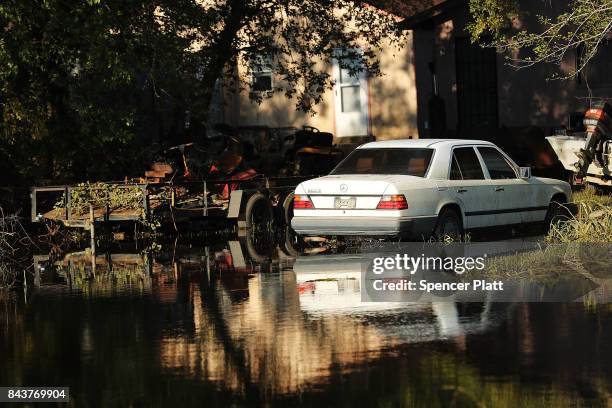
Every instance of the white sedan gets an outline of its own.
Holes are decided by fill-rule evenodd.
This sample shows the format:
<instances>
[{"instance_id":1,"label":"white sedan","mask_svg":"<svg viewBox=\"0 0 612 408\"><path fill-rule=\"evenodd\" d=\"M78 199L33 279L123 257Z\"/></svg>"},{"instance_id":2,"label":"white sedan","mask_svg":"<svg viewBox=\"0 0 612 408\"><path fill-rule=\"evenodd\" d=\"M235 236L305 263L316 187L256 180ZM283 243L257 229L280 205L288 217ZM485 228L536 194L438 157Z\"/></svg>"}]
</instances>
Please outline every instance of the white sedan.
<instances>
[{"instance_id":1,"label":"white sedan","mask_svg":"<svg viewBox=\"0 0 612 408\"><path fill-rule=\"evenodd\" d=\"M374 142L361 145L343 160L329 175L303 182L295 190L292 228L301 235L337 235L400 236L415 239L427 239L432 236L441 237L446 235L458 237L466 230L494 226L550 221L563 208L560 204L571 202L571 188L567 182L547 178L531 177L530 169L518 167L505 153L492 143L484 141L451 139L411 139Z\"/></svg>"}]
</instances>

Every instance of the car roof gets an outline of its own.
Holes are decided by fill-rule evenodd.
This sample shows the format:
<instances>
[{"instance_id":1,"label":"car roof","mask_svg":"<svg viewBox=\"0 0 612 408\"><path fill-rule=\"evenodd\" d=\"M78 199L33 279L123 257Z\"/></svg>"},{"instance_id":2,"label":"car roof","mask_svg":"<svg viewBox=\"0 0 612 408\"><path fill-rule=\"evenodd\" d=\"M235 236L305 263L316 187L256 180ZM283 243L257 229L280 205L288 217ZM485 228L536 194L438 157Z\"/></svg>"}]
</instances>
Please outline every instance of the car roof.
<instances>
[{"instance_id":1,"label":"car roof","mask_svg":"<svg viewBox=\"0 0 612 408\"><path fill-rule=\"evenodd\" d=\"M448 147L456 145L474 144L483 145L494 145L490 142L480 140L462 139L396 139L394 140L390 140L371 142L359 146L358 149L385 148L433 148Z\"/></svg>"}]
</instances>

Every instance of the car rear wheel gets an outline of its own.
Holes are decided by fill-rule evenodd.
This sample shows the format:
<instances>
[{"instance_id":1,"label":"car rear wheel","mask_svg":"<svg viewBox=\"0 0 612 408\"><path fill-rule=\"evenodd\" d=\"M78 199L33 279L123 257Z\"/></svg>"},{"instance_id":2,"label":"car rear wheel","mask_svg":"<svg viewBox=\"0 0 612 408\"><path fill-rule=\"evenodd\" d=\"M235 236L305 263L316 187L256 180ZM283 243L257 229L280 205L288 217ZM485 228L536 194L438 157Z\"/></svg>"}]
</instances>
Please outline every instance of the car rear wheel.
<instances>
[{"instance_id":1,"label":"car rear wheel","mask_svg":"<svg viewBox=\"0 0 612 408\"><path fill-rule=\"evenodd\" d=\"M459 240L463 234L462 220L456 210L448 208L442 210L438 217L438 221L434 230L434 238L438 240L452 239L453 240Z\"/></svg>"}]
</instances>

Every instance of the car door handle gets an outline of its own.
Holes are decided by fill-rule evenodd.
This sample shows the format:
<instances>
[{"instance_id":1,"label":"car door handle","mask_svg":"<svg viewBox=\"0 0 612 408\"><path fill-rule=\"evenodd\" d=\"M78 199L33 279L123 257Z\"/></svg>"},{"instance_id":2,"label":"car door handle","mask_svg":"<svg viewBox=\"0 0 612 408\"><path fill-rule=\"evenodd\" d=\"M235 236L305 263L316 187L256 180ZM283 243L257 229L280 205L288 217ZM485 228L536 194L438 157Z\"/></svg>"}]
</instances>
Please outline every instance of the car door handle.
<instances>
[{"instance_id":1,"label":"car door handle","mask_svg":"<svg viewBox=\"0 0 612 408\"><path fill-rule=\"evenodd\" d=\"M460 188L456 191L459 193L467 192L469 190L462 188Z\"/></svg>"},{"instance_id":2,"label":"car door handle","mask_svg":"<svg viewBox=\"0 0 612 408\"><path fill-rule=\"evenodd\" d=\"M504 191L504 188L502 187L496 187L495 190L496 192L503 191Z\"/></svg>"}]
</instances>

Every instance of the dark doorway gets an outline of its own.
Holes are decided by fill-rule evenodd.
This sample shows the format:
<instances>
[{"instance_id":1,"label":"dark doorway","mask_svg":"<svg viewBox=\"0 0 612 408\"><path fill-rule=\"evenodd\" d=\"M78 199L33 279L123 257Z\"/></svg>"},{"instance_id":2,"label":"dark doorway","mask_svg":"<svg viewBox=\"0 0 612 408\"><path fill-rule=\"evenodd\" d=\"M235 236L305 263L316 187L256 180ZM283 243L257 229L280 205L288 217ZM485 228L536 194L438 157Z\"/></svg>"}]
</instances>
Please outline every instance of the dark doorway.
<instances>
[{"instance_id":1,"label":"dark doorway","mask_svg":"<svg viewBox=\"0 0 612 408\"><path fill-rule=\"evenodd\" d=\"M496 53L494 48L483 48L470 42L468 37L457 37L455 41L456 69L458 113L458 132L461 137L470 138L482 138L486 136L488 131L498 128L498 105L497 84Z\"/></svg>"}]
</instances>

